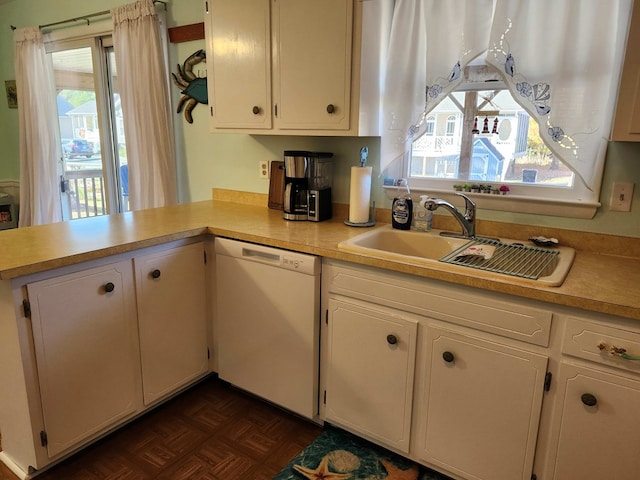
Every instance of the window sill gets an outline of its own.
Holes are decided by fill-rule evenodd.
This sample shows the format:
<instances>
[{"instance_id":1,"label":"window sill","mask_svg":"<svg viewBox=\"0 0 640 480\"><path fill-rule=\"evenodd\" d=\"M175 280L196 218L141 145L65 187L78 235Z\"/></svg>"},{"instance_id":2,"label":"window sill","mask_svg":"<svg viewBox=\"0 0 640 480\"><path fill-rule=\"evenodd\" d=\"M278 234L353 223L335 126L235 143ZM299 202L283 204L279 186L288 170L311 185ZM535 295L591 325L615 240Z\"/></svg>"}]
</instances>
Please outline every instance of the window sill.
<instances>
[{"instance_id":1,"label":"window sill","mask_svg":"<svg viewBox=\"0 0 640 480\"><path fill-rule=\"evenodd\" d=\"M502 211L583 219L592 219L602 203L596 202L588 202L568 201L564 199L544 198L512 194L502 195L479 193L472 193L462 192L475 202L479 209ZM420 194L427 194L441 198L450 202L457 206L461 204L455 191L439 189L427 189L412 187L413 199L417 202ZM382 186L388 198L393 199L398 191L396 186Z\"/></svg>"}]
</instances>

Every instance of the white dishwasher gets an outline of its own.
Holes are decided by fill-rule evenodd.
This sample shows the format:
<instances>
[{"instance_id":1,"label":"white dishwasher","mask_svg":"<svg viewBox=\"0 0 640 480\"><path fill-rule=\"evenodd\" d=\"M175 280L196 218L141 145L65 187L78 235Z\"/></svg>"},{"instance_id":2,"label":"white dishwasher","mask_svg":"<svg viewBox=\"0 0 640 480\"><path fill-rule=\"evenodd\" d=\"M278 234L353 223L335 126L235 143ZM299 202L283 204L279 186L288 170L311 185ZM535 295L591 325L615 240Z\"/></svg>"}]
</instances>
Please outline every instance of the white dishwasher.
<instances>
[{"instance_id":1,"label":"white dishwasher","mask_svg":"<svg viewBox=\"0 0 640 480\"><path fill-rule=\"evenodd\" d=\"M317 415L318 405L319 321L320 315L320 258L313 256L216 237L215 241L216 263L216 328L218 340L218 374L221 379L305 417L312 419Z\"/></svg>"}]
</instances>

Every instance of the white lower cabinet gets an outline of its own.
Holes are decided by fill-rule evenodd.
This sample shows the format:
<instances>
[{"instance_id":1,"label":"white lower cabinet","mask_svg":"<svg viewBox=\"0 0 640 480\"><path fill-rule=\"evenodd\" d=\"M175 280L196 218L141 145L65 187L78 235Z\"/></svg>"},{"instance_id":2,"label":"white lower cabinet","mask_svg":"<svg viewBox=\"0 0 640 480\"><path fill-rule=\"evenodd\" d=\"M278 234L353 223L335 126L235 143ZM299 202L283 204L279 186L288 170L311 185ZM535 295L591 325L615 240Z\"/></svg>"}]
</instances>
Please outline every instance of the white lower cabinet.
<instances>
[{"instance_id":1,"label":"white lower cabinet","mask_svg":"<svg viewBox=\"0 0 640 480\"><path fill-rule=\"evenodd\" d=\"M558 404L552 425L552 441L549 449L551 461L547 478L556 480L611 479L624 479L637 478L640 470L640 380L627 376L563 362L559 368L558 389Z\"/></svg>"},{"instance_id":2,"label":"white lower cabinet","mask_svg":"<svg viewBox=\"0 0 640 480\"><path fill-rule=\"evenodd\" d=\"M476 290L452 286L439 282L336 261L324 261L323 266L323 305L326 315L322 337L324 343L321 380L326 390L324 419L400 453L424 465L461 480L530 480L533 476L539 427L546 384L552 314L533 302L512 302L502 294L482 295Z\"/></svg>"},{"instance_id":3,"label":"white lower cabinet","mask_svg":"<svg viewBox=\"0 0 640 480\"><path fill-rule=\"evenodd\" d=\"M419 446L420 457L430 464L467 479L502 480L531 479L548 357L443 328L428 325L423 345L425 365L418 410Z\"/></svg>"},{"instance_id":4,"label":"white lower cabinet","mask_svg":"<svg viewBox=\"0 0 640 480\"><path fill-rule=\"evenodd\" d=\"M128 260L104 266L28 284L27 289L30 301L34 343L44 423L44 428L40 433L42 445L47 447L48 456L53 457L136 412L140 407L140 384L139 357L135 299L131 293L134 289L131 264Z\"/></svg>"},{"instance_id":5,"label":"white lower cabinet","mask_svg":"<svg viewBox=\"0 0 640 480\"><path fill-rule=\"evenodd\" d=\"M11 464L17 473L41 469L143 412L149 405L169 396L208 373L209 320L206 295L204 242L177 241L173 243L14 279L9 290L5 282L0 289L0 346L6 370L0 373L0 382L16 391L10 396L0 395L7 408L0 411L0 425L2 429L2 460Z\"/></svg>"},{"instance_id":6,"label":"white lower cabinet","mask_svg":"<svg viewBox=\"0 0 640 480\"><path fill-rule=\"evenodd\" d=\"M408 452L410 438L417 331L417 321L378 306L366 304L362 302L329 298L328 315L326 320L328 349L325 395L327 420L401 451Z\"/></svg>"},{"instance_id":7,"label":"white lower cabinet","mask_svg":"<svg viewBox=\"0 0 640 480\"><path fill-rule=\"evenodd\" d=\"M525 299L327 259L323 263L323 310L326 314L322 339L321 383L327 390L323 418L458 480L568 480L637 478L640 466L640 327L633 321ZM392 346L384 342L389 333L398 338Z\"/></svg>"},{"instance_id":8,"label":"white lower cabinet","mask_svg":"<svg viewBox=\"0 0 640 480\"><path fill-rule=\"evenodd\" d=\"M144 403L148 405L168 395L206 373L208 369L208 350L206 314L206 284L202 242L191 245L141 256L134 257L142 371Z\"/></svg>"}]
</instances>

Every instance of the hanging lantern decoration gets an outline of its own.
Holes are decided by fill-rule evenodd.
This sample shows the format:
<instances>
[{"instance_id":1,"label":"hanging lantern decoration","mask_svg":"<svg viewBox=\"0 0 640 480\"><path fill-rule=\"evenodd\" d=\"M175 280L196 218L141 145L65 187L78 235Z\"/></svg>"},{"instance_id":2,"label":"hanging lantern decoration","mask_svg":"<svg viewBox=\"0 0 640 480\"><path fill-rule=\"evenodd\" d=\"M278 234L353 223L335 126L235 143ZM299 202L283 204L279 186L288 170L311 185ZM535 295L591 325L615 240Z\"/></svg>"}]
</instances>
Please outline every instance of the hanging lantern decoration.
<instances>
[{"instance_id":1,"label":"hanging lantern decoration","mask_svg":"<svg viewBox=\"0 0 640 480\"><path fill-rule=\"evenodd\" d=\"M488 125L489 122L488 117L485 117L483 123L483 127L482 134L488 134L490 133Z\"/></svg>"},{"instance_id":2,"label":"hanging lantern decoration","mask_svg":"<svg viewBox=\"0 0 640 480\"><path fill-rule=\"evenodd\" d=\"M491 133L493 134L497 134L498 132L498 119L497 116L494 120L493 124L493 128Z\"/></svg>"},{"instance_id":3,"label":"hanging lantern decoration","mask_svg":"<svg viewBox=\"0 0 640 480\"><path fill-rule=\"evenodd\" d=\"M472 134L479 134L480 132L478 128L478 118L476 117L475 116L474 123L472 131Z\"/></svg>"}]
</instances>

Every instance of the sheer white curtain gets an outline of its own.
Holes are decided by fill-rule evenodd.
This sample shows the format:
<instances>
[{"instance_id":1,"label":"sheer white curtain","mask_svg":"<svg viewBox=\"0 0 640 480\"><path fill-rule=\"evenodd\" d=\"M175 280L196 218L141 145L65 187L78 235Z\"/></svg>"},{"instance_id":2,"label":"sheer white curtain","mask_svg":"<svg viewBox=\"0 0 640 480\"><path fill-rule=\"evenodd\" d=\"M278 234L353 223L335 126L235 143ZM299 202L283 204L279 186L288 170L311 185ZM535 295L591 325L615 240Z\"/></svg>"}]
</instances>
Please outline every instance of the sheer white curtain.
<instances>
[{"instance_id":1,"label":"sheer white curtain","mask_svg":"<svg viewBox=\"0 0 640 480\"><path fill-rule=\"evenodd\" d=\"M410 151L413 136L426 119L426 114L451 92L461 82L460 73L464 67L487 48L494 0L397 0L394 9L389 46L382 111L383 132L381 139L381 171Z\"/></svg>"},{"instance_id":2,"label":"sheer white curtain","mask_svg":"<svg viewBox=\"0 0 640 480\"><path fill-rule=\"evenodd\" d=\"M114 27L113 38L127 149L129 199L131 210L137 210L175 204L177 199L176 175L171 108L161 32L157 13L151 0L142 0L113 9L112 14Z\"/></svg>"},{"instance_id":3,"label":"sheer white curtain","mask_svg":"<svg viewBox=\"0 0 640 480\"><path fill-rule=\"evenodd\" d=\"M57 119L56 93L52 66L45 52L43 37L38 26L18 29L14 30L14 57L18 104L20 175L20 212L19 227L57 222L62 220L62 216L59 191L58 163L61 157L60 144L56 141Z\"/></svg>"},{"instance_id":4,"label":"sheer white curtain","mask_svg":"<svg viewBox=\"0 0 640 480\"><path fill-rule=\"evenodd\" d=\"M599 190L607 145L610 134L631 9L633 0L619 0L603 2L599 0L537 0L523 1L497 0L487 61L501 72L514 97L539 123L541 136L553 153L569 166L590 190Z\"/></svg>"},{"instance_id":5,"label":"sheer white curtain","mask_svg":"<svg viewBox=\"0 0 640 480\"><path fill-rule=\"evenodd\" d=\"M455 76L458 60L461 68L480 53L487 51L487 63L498 69L518 102L540 123L543 140L558 157L571 168L591 191L599 188L624 50L632 0L568 0L560 2L553 0L456 0L444 2L437 0L398 0L396 4L391 35L383 111L383 130L381 144L381 171L409 151L413 134L428 111L457 86Z\"/></svg>"}]
</instances>

